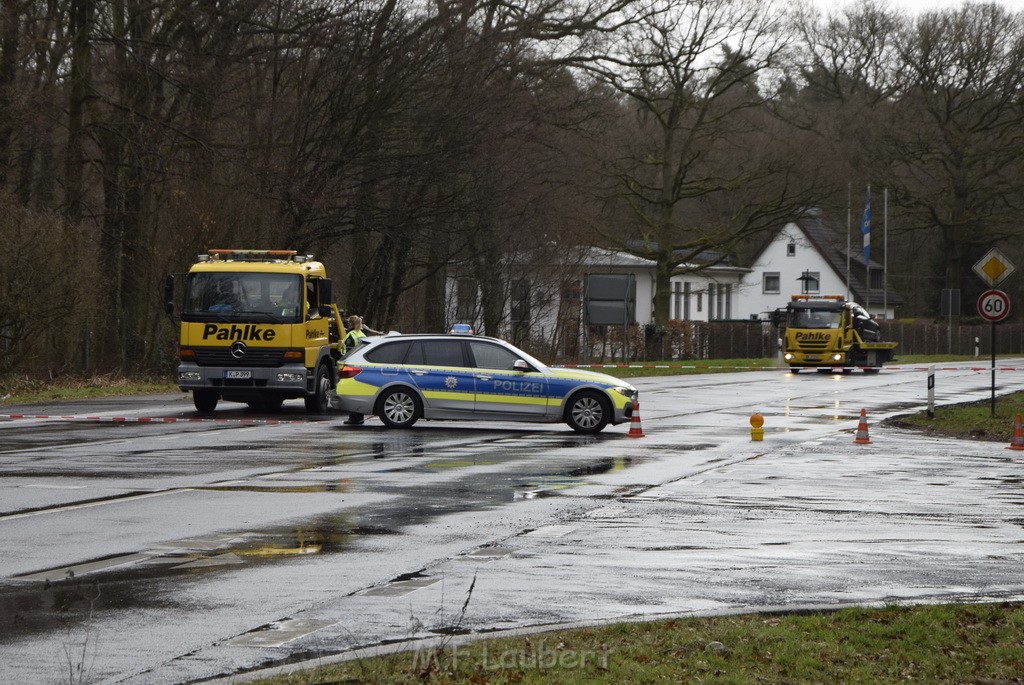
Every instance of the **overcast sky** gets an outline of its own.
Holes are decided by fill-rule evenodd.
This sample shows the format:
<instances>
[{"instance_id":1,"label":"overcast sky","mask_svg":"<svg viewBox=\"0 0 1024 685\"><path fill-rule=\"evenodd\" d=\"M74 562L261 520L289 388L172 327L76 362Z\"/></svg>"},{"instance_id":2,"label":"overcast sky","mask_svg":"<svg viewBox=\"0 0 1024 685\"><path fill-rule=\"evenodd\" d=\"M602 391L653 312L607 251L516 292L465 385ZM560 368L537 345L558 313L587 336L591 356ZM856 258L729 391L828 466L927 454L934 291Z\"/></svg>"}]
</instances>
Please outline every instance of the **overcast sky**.
<instances>
[{"instance_id":1,"label":"overcast sky","mask_svg":"<svg viewBox=\"0 0 1024 685\"><path fill-rule=\"evenodd\" d=\"M972 4L987 2L989 0L889 0L894 5L915 13L932 9L937 9L960 6L965 1ZM815 0L816 3L826 11L837 6L844 6L848 4L858 4L858 0ZM1024 10L1024 0L996 0L1002 5L1014 11Z\"/></svg>"}]
</instances>

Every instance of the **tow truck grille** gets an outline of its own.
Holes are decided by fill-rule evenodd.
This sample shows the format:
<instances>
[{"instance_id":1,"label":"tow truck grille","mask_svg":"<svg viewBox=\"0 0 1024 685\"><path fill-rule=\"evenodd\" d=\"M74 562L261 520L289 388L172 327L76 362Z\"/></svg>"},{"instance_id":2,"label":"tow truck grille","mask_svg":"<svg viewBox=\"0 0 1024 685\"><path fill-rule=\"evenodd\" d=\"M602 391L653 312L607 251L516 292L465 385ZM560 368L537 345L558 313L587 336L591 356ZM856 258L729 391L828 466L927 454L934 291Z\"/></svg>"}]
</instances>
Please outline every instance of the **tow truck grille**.
<instances>
[{"instance_id":1,"label":"tow truck grille","mask_svg":"<svg viewBox=\"0 0 1024 685\"><path fill-rule=\"evenodd\" d=\"M808 352L818 352L826 350L829 345L829 341L801 341L799 344L799 349Z\"/></svg>"},{"instance_id":2,"label":"tow truck grille","mask_svg":"<svg viewBox=\"0 0 1024 685\"><path fill-rule=\"evenodd\" d=\"M209 348L205 349L195 348L195 355L196 363L200 366L215 366L228 367L235 366L269 368L274 368L282 365L284 351L279 349L267 349L250 347L242 357L237 359L231 355L230 349L222 348Z\"/></svg>"}]
</instances>

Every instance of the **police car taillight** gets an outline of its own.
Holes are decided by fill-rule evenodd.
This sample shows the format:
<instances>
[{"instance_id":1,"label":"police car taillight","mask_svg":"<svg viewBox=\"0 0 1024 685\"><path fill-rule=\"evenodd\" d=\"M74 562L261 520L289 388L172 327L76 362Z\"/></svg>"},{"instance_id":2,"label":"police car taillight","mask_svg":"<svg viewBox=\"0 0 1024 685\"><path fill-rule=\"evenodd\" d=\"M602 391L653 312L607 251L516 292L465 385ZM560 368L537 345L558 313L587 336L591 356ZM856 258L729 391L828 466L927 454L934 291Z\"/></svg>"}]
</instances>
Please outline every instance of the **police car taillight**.
<instances>
[{"instance_id":1,"label":"police car taillight","mask_svg":"<svg viewBox=\"0 0 1024 685\"><path fill-rule=\"evenodd\" d=\"M345 379L352 378L361 372L361 368L353 366L347 365L343 365L339 371L339 379Z\"/></svg>"}]
</instances>

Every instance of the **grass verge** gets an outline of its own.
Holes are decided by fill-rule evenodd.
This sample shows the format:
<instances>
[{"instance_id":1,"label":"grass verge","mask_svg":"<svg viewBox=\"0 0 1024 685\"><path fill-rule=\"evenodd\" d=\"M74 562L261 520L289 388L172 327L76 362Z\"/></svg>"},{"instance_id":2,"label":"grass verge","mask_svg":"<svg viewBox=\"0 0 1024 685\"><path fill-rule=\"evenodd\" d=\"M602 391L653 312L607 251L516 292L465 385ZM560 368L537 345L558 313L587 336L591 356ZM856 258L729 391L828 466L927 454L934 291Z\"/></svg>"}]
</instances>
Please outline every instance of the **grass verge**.
<instances>
[{"instance_id":1,"label":"grass verge","mask_svg":"<svg viewBox=\"0 0 1024 685\"><path fill-rule=\"evenodd\" d=\"M924 412L888 419L885 423L896 427L920 430L930 434L958 438L1009 442L1012 437L1015 414L1024 414L1024 392L1016 392L996 397L995 412L993 417L991 399L961 404L936 407L933 418Z\"/></svg>"},{"instance_id":2,"label":"grass verge","mask_svg":"<svg viewBox=\"0 0 1024 685\"><path fill-rule=\"evenodd\" d=\"M306 685L314 683L374 683L382 685L409 683L462 684L547 683L796 683L1024 683L1024 606L1013 603L992 604L891 606L877 609L857 608L802 614L762 614L625 624L480 641L464 645L355 660L259 681L262 685Z\"/></svg>"},{"instance_id":3,"label":"grass verge","mask_svg":"<svg viewBox=\"0 0 1024 685\"><path fill-rule=\"evenodd\" d=\"M25 404L83 399L98 397L121 396L153 393L176 392L179 388L164 378L130 378L114 375L79 377L66 377L50 380L35 379L23 376L11 376L0 378L0 405Z\"/></svg>"}]
</instances>

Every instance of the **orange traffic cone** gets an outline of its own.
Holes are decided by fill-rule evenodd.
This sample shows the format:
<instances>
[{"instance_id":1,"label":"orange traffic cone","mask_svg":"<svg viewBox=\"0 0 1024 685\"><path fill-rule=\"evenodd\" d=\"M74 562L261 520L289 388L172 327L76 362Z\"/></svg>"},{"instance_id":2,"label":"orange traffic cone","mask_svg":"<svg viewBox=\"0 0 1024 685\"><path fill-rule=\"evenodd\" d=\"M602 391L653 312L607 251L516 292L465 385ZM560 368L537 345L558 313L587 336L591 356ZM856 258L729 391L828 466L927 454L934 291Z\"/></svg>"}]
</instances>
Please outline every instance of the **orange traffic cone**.
<instances>
[{"instance_id":1,"label":"orange traffic cone","mask_svg":"<svg viewBox=\"0 0 1024 685\"><path fill-rule=\"evenodd\" d=\"M1012 439L1008 449L1019 450L1024 450L1024 428L1022 428L1021 415L1019 412L1015 417L1013 429Z\"/></svg>"},{"instance_id":2,"label":"orange traffic cone","mask_svg":"<svg viewBox=\"0 0 1024 685\"><path fill-rule=\"evenodd\" d=\"M645 437L641 425L639 413L639 401L637 400L634 404L632 415L631 414L630 428L627 434L627 437L638 438Z\"/></svg>"},{"instance_id":3,"label":"orange traffic cone","mask_svg":"<svg viewBox=\"0 0 1024 685\"><path fill-rule=\"evenodd\" d=\"M866 410L862 407L860 414L860 420L854 442L858 444L867 444L871 443L868 433L868 428L866 416Z\"/></svg>"}]
</instances>

